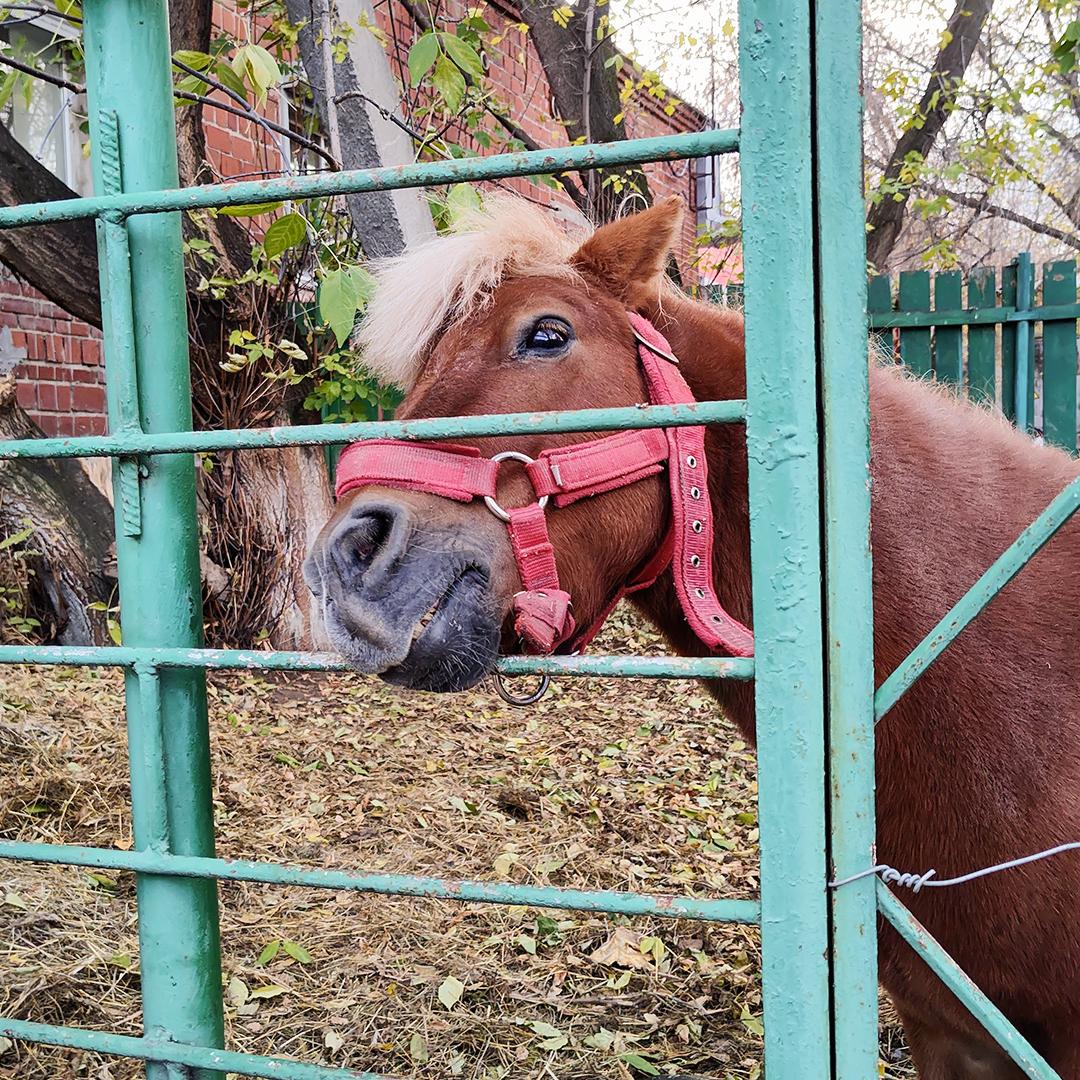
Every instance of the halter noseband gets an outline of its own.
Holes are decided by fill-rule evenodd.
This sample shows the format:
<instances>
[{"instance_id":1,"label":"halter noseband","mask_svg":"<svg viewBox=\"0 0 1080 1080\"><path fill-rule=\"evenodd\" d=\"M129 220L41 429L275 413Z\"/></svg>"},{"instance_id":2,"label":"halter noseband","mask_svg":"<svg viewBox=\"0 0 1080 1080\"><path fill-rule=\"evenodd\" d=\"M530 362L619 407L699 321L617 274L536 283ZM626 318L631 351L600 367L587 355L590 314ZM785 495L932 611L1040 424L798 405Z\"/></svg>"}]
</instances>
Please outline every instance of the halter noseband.
<instances>
[{"instance_id":1,"label":"halter noseband","mask_svg":"<svg viewBox=\"0 0 1080 1080\"><path fill-rule=\"evenodd\" d=\"M424 492L465 503L481 497L492 513L506 524L523 588L513 598L514 626L527 653L580 652L596 634L621 597L651 586L670 565L680 605L691 629L708 648L736 656L753 655L753 633L723 610L712 586L713 525L708 490L703 425L623 431L583 443L543 451L536 459L508 450L486 459L476 447L389 439L354 442L342 452L337 466L336 498L359 487L377 485ZM672 525L660 548L620 586L590 627L576 628L569 594L561 589L544 511L550 499L557 508L628 485L661 471L667 463L672 503ZM644 317L628 312L651 404L681 404L695 401L665 338ZM497 503L497 480L502 461L521 462L538 500L524 507L506 510Z\"/></svg>"}]
</instances>

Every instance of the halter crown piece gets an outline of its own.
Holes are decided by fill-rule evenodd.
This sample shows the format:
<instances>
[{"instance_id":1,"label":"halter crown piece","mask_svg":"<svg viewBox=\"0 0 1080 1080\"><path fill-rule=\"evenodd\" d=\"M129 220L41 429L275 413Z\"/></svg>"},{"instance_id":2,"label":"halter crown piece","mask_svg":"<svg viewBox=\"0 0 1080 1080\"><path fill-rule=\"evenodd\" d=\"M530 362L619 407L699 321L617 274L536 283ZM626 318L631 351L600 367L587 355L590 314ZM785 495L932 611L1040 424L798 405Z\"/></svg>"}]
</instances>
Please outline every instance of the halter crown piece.
<instances>
[{"instance_id":1,"label":"halter crown piece","mask_svg":"<svg viewBox=\"0 0 1080 1080\"><path fill-rule=\"evenodd\" d=\"M536 460L510 450L486 459L476 447L389 439L354 442L343 451L338 462L336 492L338 498L359 487L377 485L424 492L465 503L482 497L490 510L506 524L523 588L513 598L514 625L526 653L541 654L582 652L622 597L650 586L671 566L676 592L688 624L700 640L712 650L743 657L753 656L753 633L723 610L712 586L713 524L708 490L703 425L626 431L570 446L543 451ZM589 628L577 629L571 610L571 596L560 587L554 550L548 534L545 509L551 499L557 508L622 487L662 471L666 463L669 475L672 511L672 524L660 548L621 585ZM668 342L647 319L628 311L651 404L692 403L696 400L681 374ZM523 464L538 500L522 508L504 510L497 502L497 480L501 462L510 458Z\"/></svg>"}]
</instances>

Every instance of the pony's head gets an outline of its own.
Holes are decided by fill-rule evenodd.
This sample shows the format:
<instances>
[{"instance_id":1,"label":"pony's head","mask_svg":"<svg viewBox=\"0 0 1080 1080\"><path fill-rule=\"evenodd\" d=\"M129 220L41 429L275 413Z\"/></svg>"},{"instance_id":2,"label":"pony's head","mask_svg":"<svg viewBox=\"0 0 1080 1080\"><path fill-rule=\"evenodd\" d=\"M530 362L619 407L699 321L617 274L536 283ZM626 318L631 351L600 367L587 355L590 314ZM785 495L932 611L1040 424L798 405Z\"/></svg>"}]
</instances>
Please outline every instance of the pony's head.
<instances>
[{"instance_id":1,"label":"pony's head","mask_svg":"<svg viewBox=\"0 0 1080 1080\"><path fill-rule=\"evenodd\" d=\"M627 406L648 401L627 310L656 318L665 288L665 267L682 218L681 201L674 199L595 230L573 235L547 213L521 200L493 200L453 234L435 239L376 268L377 286L359 335L369 369L406 390L399 419ZM371 485L344 494L309 555L304 571L331 644L352 665L399 685L434 690L464 690L491 672L500 647L512 652L517 644L510 617L513 597L522 587L505 525L479 500L464 504L426 493ZM559 509L549 506L547 518L562 588L571 594L578 626L591 624L618 586L663 542L669 514L663 478L653 477ZM534 458L546 449L595 438L590 434L523 435L471 440L486 456L512 450ZM500 472L498 502L506 508L535 501L535 494L519 467L507 461Z\"/></svg>"}]
</instances>

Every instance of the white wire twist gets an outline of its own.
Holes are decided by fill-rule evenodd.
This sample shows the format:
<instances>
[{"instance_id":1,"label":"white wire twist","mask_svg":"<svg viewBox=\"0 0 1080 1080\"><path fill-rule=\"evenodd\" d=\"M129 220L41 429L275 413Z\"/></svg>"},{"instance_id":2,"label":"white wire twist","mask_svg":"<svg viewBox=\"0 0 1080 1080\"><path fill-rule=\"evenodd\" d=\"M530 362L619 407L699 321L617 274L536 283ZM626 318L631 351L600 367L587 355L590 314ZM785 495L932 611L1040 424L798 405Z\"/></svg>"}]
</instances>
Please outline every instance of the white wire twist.
<instances>
[{"instance_id":1,"label":"white wire twist","mask_svg":"<svg viewBox=\"0 0 1080 1080\"><path fill-rule=\"evenodd\" d=\"M958 885L983 877L1055 856L1073 850L1080 850L1080 842L1070 842L1030 855L990 866L957 877L946 879L936 879L937 869L930 869L920 874L902 872L886 864L877 865L845 878L829 882L829 888L837 888L872 875L879 875L883 883L911 889L915 894L925 887L946 887Z\"/></svg>"}]
</instances>

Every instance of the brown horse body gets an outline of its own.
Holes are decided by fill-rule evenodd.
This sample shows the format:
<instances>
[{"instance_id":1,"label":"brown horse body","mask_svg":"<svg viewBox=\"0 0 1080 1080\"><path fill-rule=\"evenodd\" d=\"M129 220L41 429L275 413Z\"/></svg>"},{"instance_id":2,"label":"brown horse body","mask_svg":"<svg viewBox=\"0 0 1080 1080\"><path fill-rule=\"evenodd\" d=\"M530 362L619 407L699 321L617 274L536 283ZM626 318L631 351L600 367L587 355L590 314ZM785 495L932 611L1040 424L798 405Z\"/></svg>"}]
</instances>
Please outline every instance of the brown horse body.
<instances>
[{"instance_id":1,"label":"brown horse body","mask_svg":"<svg viewBox=\"0 0 1080 1080\"><path fill-rule=\"evenodd\" d=\"M1080 838L1080 653L1073 647L1080 613L1080 523L1066 527L973 623L877 726L878 860L902 870L951 876ZM484 302L425 339L403 413L411 416L624 405L644 400L623 310L639 309L667 335L698 400L742 397L745 386L741 317L676 295L661 285L660 273L677 221L677 209L669 204L600 230L567 260L571 275L508 265ZM871 376L875 662L879 684L1078 469L1067 455L1035 444L986 412L896 371L874 367ZM437 629L439 604L483 622L501 627L517 584L504 533L482 507L453 505L431 496L368 488L344 500L313 551L311 577L338 646L360 666L412 685L436 685L408 666L426 641L423 626L397 668L376 655L396 633L386 622L397 579L403 597L418 573L437 581L447 559L449 580L477 582L463 593L456 584L434 589ZM1067 854L960 886L904 895L913 912L1066 1079L1080 1080L1080 854ZM549 515L561 576L584 620L663 536L668 513L662 481L649 480ZM1013 1080L1017 1069L907 946L885 927L880 938L880 974L902 1017L922 1080ZM742 427L711 428L706 442L715 528L716 589L727 611L751 624L746 449ZM426 674L438 652L441 688L464 688L493 660L472 637L459 652L448 629L424 660ZM682 655L700 654L666 576L636 600ZM538 319L551 316L573 325L573 338L557 356L514 345ZM711 686L724 711L753 738L753 687L725 681ZM492 452L513 447L527 453L588 437L573 435L481 440ZM507 500L529 498L524 483L507 485Z\"/></svg>"}]
</instances>

